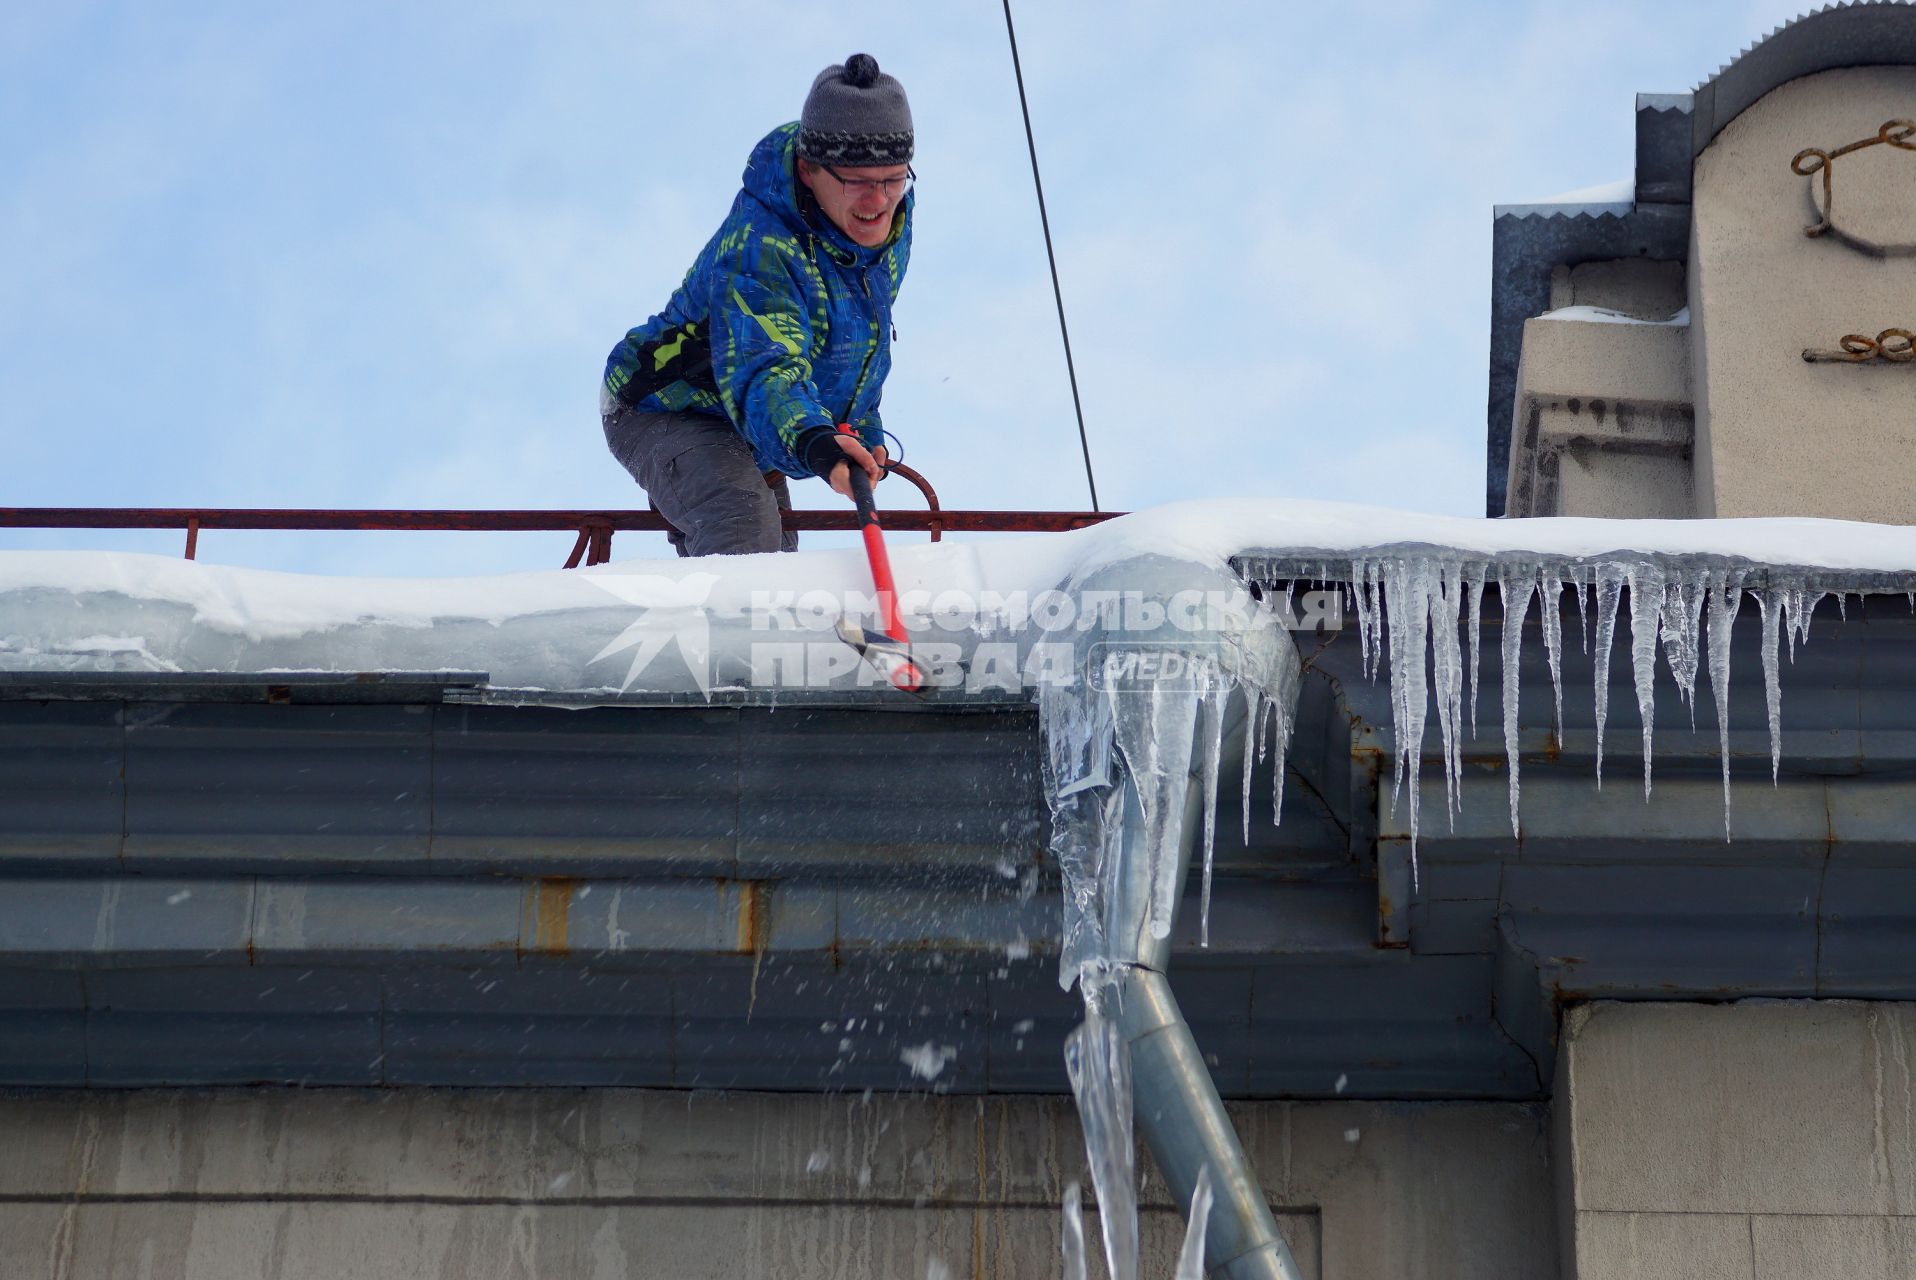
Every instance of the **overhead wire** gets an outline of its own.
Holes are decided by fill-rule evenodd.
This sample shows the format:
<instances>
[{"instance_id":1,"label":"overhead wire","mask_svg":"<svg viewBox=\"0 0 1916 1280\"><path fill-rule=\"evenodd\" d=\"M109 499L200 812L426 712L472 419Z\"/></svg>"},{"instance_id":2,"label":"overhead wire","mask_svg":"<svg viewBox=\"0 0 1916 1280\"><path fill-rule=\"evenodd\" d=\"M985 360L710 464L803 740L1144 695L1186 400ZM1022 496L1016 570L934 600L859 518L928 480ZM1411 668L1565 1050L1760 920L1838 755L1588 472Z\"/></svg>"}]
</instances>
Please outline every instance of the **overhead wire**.
<instances>
[{"instance_id":1,"label":"overhead wire","mask_svg":"<svg viewBox=\"0 0 1916 1280\"><path fill-rule=\"evenodd\" d=\"M1035 142L1013 23L1010 0L1003 0L1003 7L1040 214L1070 386L1093 512L1100 511L1084 418L1072 354L1052 236L1050 231Z\"/></svg>"}]
</instances>

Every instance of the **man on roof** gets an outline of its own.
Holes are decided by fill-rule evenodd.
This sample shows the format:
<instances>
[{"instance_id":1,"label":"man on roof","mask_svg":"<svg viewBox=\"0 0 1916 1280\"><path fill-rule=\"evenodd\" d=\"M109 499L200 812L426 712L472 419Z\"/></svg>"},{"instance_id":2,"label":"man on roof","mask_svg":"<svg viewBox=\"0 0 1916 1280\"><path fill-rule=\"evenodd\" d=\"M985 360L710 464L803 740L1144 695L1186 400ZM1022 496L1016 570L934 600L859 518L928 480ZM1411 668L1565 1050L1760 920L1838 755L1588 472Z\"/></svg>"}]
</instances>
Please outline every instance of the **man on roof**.
<instances>
[{"instance_id":1,"label":"man on roof","mask_svg":"<svg viewBox=\"0 0 1916 1280\"><path fill-rule=\"evenodd\" d=\"M857 54L817 75L797 122L776 128L755 146L730 212L661 312L628 333L607 358L600 407L608 446L677 531L671 538L680 556L794 550L798 539L781 528L780 511L791 508L786 477L819 476L849 498L852 465L877 482L887 459L878 403L890 365L891 311L907 266L911 237L913 125L904 90L867 54Z\"/></svg>"}]
</instances>

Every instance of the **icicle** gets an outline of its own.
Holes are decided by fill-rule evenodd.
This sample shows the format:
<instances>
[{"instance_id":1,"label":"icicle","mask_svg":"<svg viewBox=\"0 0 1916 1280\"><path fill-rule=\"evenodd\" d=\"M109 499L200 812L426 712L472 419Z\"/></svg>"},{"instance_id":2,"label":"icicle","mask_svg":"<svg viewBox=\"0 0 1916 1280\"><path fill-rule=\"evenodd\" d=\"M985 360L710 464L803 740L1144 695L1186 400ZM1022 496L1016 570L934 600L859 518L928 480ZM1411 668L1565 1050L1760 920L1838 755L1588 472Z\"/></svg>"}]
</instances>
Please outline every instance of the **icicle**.
<instances>
[{"instance_id":1,"label":"icicle","mask_svg":"<svg viewBox=\"0 0 1916 1280\"><path fill-rule=\"evenodd\" d=\"M1468 641L1470 653L1469 680L1469 713L1471 738L1476 739L1477 731L1479 671L1481 664L1481 618L1485 579L1485 565L1473 564L1467 570L1465 575L1468 587Z\"/></svg>"},{"instance_id":2,"label":"icicle","mask_svg":"<svg viewBox=\"0 0 1916 1280\"><path fill-rule=\"evenodd\" d=\"M1563 730L1562 693L1561 579L1556 570L1547 565L1540 567L1538 572L1539 610L1553 691L1554 728L1560 744Z\"/></svg>"},{"instance_id":3,"label":"icicle","mask_svg":"<svg viewBox=\"0 0 1916 1280\"><path fill-rule=\"evenodd\" d=\"M1608 707L1610 658L1624 577L1621 567L1613 564L1600 564L1595 567L1594 592L1598 608L1596 628L1593 680L1595 723L1595 767L1597 787L1601 788L1604 751L1604 733Z\"/></svg>"},{"instance_id":4,"label":"icicle","mask_svg":"<svg viewBox=\"0 0 1916 1280\"><path fill-rule=\"evenodd\" d=\"M1726 842L1730 837L1729 699L1731 644L1733 626L1741 604L1743 573L1739 570L1729 570L1717 575L1711 587L1708 632L1709 674L1719 726L1719 738L1724 797L1724 825Z\"/></svg>"},{"instance_id":5,"label":"icicle","mask_svg":"<svg viewBox=\"0 0 1916 1280\"><path fill-rule=\"evenodd\" d=\"M1428 708L1426 653L1429 624L1429 596L1436 571L1431 561L1419 559L1406 562L1385 574L1385 607L1389 638L1393 715L1396 752L1393 773L1392 809L1394 813L1397 797L1407 781L1411 858L1415 865L1419 816L1421 747Z\"/></svg>"},{"instance_id":6,"label":"icicle","mask_svg":"<svg viewBox=\"0 0 1916 1280\"><path fill-rule=\"evenodd\" d=\"M1588 584L1580 567L1572 566L1568 568L1577 602L1579 617L1579 632L1583 654L1587 657L1590 652L1590 638L1587 599Z\"/></svg>"},{"instance_id":7,"label":"icicle","mask_svg":"<svg viewBox=\"0 0 1916 1280\"><path fill-rule=\"evenodd\" d=\"M1200 911L1200 947L1208 947L1208 921L1212 892L1216 815L1224 703L1224 686L1221 679L1209 683L1200 697L1198 712L1200 718L1199 743L1203 801L1202 873Z\"/></svg>"},{"instance_id":8,"label":"icicle","mask_svg":"<svg viewBox=\"0 0 1916 1280\"><path fill-rule=\"evenodd\" d=\"M1173 1280L1205 1280L1204 1256L1209 1214L1213 1200L1210 1165L1201 1166L1194 1189L1187 1219L1187 1227Z\"/></svg>"},{"instance_id":9,"label":"icicle","mask_svg":"<svg viewBox=\"0 0 1916 1280\"><path fill-rule=\"evenodd\" d=\"M1071 1033L1065 1044L1066 1072L1080 1112L1099 1213L1109 1273L1112 1280L1138 1280L1138 1249L1137 1189L1129 1049L1118 1027L1104 1016L1100 1007L1104 991L1086 992L1086 1021Z\"/></svg>"},{"instance_id":10,"label":"icicle","mask_svg":"<svg viewBox=\"0 0 1916 1280\"><path fill-rule=\"evenodd\" d=\"M1386 589L1385 566L1374 562L1368 565L1372 596L1371 628L1372 632L1369 654L1368 678L1375 680L1383 660L1385 644L1385 601Z\"/></svg>"},{"instance_id":11,"label":"icicle","mask_svg":"<svg viewBox=\"0 0 1916 1280\"><path fill-rule=\"evenodd\" d=\"M1241 803L1242 839L1248 849L1250 841L1250 799L1254 767L1263 761L1266 746L1263 733L1265 709L1265 696L1260 688L1251 687L1245 690L1247 706L1242 756Z\"/></svg>"},{"instance_id":12,"label":"icicle","mask_svg":"<svg viewBox=\"0 0 1916 1280\"><path fill-rule=\"evenodd\" d=\"M1454 818L1462 804L1463 762L1466 742L1464 702L1465 682L1463 648L1459 633L1460 614L1465 606L1466 598L1461 565L1452 565L1445 571L1444 582L1446 628L1450 667L1446 690L1451 709L1450 717L1455 731L1447 787L1454 831Z\"/></svg>"},{"instance_id":13,"label":"icicle","mask_svg":"<svg viewBox=\"0 0 1916 1280\"><path fill-rule=\"evenodd\" d=\"M1269 702L1269 712L1274 728L1275 746L1273 762L1273 825L1280 823L1283 804L1288 747L1292 731L1291 706L1272 698ZM1260 753L1262 750L1262 739L1260 735Z\"/></svg>"},{"instance_id":14,"label":"icicle","mask_svg":"<svg viewBox=\"0 0 1916 1280\"><path fill-rule=\"evenodd\" d=\"M1650 798L1654 720L1654 679L1659 627L1664 601L1662 572L1651 564L1627 565L1624 570L1630 589L1633 678L1641 722L1645 800Z\"/></svg>"},{"instance_id":15,"label":"icicle","mask_svg":"<svg viewBox=\"0 0 1916 1280\"><path fill-rule=\"evenodd\" d=\"M1793 616L1801 608L1801 587L1785 585L1780 590L1782 624L1781 628L1784 642L1787 648L1789 660L1793 665L1796 633Z\"/></svg>"},{"instance_id":16,"label":"icicle","mask_svg":"<svg viewBox=\"0 0 1916 1280\"><path fill-rule=\"evenodd\" d=\"M1772 764L1773 786L1778 783L1780 775L1780 699L1778 650L1785 597L1783 592L1773 587L1756 593L1761 613L1761 637L1760 644L1764 674Z\"/></svg>"},{"instance_id":17,"label":"icicle","mask_svg":"<svg viewBox=\"0 0 1916 1280\"><path fill-rule=\"evenodd\" d=\"M1507 759L1509 803L1513 835L1520 835L1519 812L1520 783L1519 772L1519 707L1521 642L1523 621L1535 588L1535 575L1527 569L1500 566L1499 587L1502 610L1502 704L1503 730Z\"/></svg>"},{"instance_id":18,"label":"icicle","mask_svg":"<svg viewBox=\"0 0 1916 1280\"><path fill-rule=\"evenodd\" d=\"M1084 1232L1080 1185L1074 1180L1067 1185L1063 1202L1063 1226L1061 1244L1064 1280L1088 1280L1088 1262Z\"/></svg>"},{"instance_id":19,"label":"icicle","mask_svg":"<svg viewBox=\"0 0 1916 1280\"><path fill-rule=\"evenodd\" d=\"M1693 729L1695 725L1694 691L1699 662L1698 637L1700 619L1707 590L1707 570L1686 570L1665 583L1661 627L1663 654L1683 702L1689 708Z\"/></svg>"},{"instance_id":20,"label":"icicle","mask_svg":"<svg viewBox=\"0 0 1916 1280\"><path fill-rule=\"evenodd\" d=\"M1787 642L1789 657L1793 664L1796 646L1807 643L1814 610L1827 593L1823 592L1810 593L1806 583L1799 579L1771 587L1779 594L1783 614L1782 630Z\"/></svg>"},{"instance_id":21,"label":"icicle","mask_svg":"<svg viewBox=\"0 0 1916 1280\"><path fill-rule=\"evenodd\" d=\"M1462 663L1458 631L1458 613L1462 600L1461 569L1451 563L1436 570L1426 601L1430 634L1431 674L1442 743L1447 816L1454 831L1458 792L1461 786L1461 743ZM1411 696L1422 695L1418 689Z\"/></svg>"},{"instance_id":22,"label":"icicle","mask_svg":"<svg viewBox=\"0 0 1916 1280\"><path fill-rule=\"evenodd\" d=\"M1818 591L1812 596L1805 585L1799 584L1791 589L1790 600L1789 623L1792 636L1792 663L1794 656L1794 648L1798 645L1806 645L1815 609L1827 593Z\"/></svg>"},{"instance_id":23,"label":"icicle","mask_svg":"<svg viewBox=\"0 0 1916 1280\"><path fill-rule=\"evenodd\" d=\"M1352 566L1352 601L1358 620L1361 666L1366 679L1374 679L1379 625L1378 612L1379 602L1372 585L1378 567L1364 560L1354 560Z\"/></svg>"},{"instance_id":24,"label":"icicle","mask_svg":"<svg viewBox=\"0 0 1916 1280\"><path fill-rule=\"evenodd\" d=\"M1354 558L1351 563L1350 582L1349 586L1351 613L1355 620L1360 648L1360 671L1367 669L1369 658L1369 599L1366 581L1367 563Z\"/></svg>"}]
</instances>

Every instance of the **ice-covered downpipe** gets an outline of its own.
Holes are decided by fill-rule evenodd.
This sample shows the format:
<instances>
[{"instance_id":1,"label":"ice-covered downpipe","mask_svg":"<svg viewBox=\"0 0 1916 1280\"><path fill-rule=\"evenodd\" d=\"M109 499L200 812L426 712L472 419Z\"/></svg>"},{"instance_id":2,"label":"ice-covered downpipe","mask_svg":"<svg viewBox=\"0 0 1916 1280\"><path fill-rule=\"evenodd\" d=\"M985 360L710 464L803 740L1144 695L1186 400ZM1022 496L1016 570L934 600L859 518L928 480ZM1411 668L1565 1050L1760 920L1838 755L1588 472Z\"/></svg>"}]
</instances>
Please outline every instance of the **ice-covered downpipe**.
<instances>
[{"instance_id":1,"label":"ice-covered downpipe","mask_svg":"<svg viewBox=\"0 0 1916 1280\"><path fill-rule=\"evenodd\" d=\"M1214 1196L1206 1239L1206 1274L1236 1280L1295 1280L1299 1273L1272 1217L1256 1175L1242 1149L1199 1048L1164 975L1170 952L1169 938L1150 937L1148 899L1154 887L1143 872L1132 872L1119 905L1117 939L1108 968L1094 982L1087 997L1101 1000L1129 1047L1136 1123L1177 1202L1187 1203L1208 1167ZM1197 777L1184 778L1180 819L1182 855L1168 870L1180 883L1186 876L1206 805L1216 803ZM1127 784L1123 860L1128 867L1149 866L1145 845L1150 827L1138 810L1135 788ZM1168 779L1159 796L1168 801L1178 784Z\"/></svg>"},{"instance_id":2,"label":"ice-covered downpipe","mask_svg":"<svg viewBox=\"0 0 1916 1280\"><path fill-rule=\"evenodd\" d=\"M1085 593L1117 586L1161 599L1195 588L1241 599L1243 608L1207 616L1204 627L1142 635L1109 628L1086 633L1079 668L1093 679L1044 689L1040 698L1055 852L1066 882L1062 982L1078 982L1087 1004L1087 1022L1073 1037L1066 1056L1085 1127L1110 1273L1119 1280L1137 1276L1136 1185L1130 1162L1130 1109L1176 1201L1189 1204L1207 1169L1213 1197L1205 1229L1205 1273L1220 1280L1296 1280L1298 1272L1164 975L1178 904L1194 857L1202 847L1207 901L1220 758L1227 731L1244 732L1246 779L1274 726L1279 778L1299 682L1299 662L1291 637L1221 569L1195 583L1192 563L1151 556L1110 567L1073 587ZM1145 665L1128 660L1135 652L1173 658Z\"/></svg>"}]
</instances>

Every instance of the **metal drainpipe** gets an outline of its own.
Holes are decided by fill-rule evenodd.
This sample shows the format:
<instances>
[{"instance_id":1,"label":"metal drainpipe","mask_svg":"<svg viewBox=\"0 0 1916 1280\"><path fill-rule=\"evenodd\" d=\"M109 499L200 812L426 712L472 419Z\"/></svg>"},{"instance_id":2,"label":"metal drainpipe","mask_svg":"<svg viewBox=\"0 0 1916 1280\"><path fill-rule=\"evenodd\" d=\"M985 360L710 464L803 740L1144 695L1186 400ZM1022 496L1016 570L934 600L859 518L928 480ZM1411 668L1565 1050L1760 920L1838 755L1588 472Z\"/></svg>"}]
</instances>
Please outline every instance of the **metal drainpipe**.
<instances>
[{"instance_id":1,"label":"metal drainpipe","mask_svg":"<svg viewBox=\"0 0 1916 1280\"><path fill-rule=\"evenodd\" d=\"M1150 870L1142 839L1144 825L1134 782L1124 775L1123 857L1127 874L1113 907L1109 937L1117 998L1113 1014L1131 1049L1135 1120L1182 1213L1187 1213L1200 1170L1210 1167L1214 1199L1206 1232L1206 1271L1211 1280L1302 1280L1300 1271L1271 1214L1260 1185L1224 1109L1219 1093L1164 975L1170 952L1170 938L1153 939L1148 926ZM1182 886L1202 831L1204 795L1199 778L1188 780L1176 875ZM1234 740L1227 725L1225 741Z\"/></svg>"}]
</instances>

